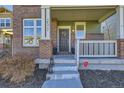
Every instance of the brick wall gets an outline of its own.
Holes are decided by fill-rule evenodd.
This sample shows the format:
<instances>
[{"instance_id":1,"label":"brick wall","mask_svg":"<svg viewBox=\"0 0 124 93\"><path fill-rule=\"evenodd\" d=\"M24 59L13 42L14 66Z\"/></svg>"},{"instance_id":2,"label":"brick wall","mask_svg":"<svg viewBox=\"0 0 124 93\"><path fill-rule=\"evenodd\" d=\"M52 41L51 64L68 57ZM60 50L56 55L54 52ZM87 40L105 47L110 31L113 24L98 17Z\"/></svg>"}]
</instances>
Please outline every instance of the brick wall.
<instances>
[{"instance_id":1,"label":"brick wall","mask_svg":"<svg viewBox=\"0 0 124 93\"><path fill-rule=\"evenodd\" d=\"M104 40L104 34L100 33L87 33L86 35L86 39L89 40Z\"/></svg>"},{"instance_id":2,"label":"brick wall","mask_svg":"<svg viewBox=\"0 0 124 93\"><path fill-rule=\"evenodd\" d=\"M51 40L41 40L39 43L39 57L42 59L50 59L52 56L52 47L53 49L52 45Z\"/></svg>"},{"instance_id":3,"label":"brick wall","mask_svg":"<svg viewBox=\"0 0 124 93\"><path fill-rule=\"evenodd\" d=\"M14 5L13 10L13 17L14 15L13 22L14 26L13 27L13 31L14 29L13 34L14 32L13 37L13 54L15 54L19 52L26 52L31 53L37 56L38 56L39 52L39 51L38 47L23 47L23 19L26 18L41 18L41 11L40 7L42 6L38 5L40 6L27 6L21 5L23 6L19 5Z\"/></svg>"},{"instance_id":4,"label":"brick wall","mask_svg":"<svg viewBox=\"0 0 124 93\"><path fill-rule=\"evenodd\" d=\"M118 54L119 59L120 58L124 58L124 38L123 40L119 39L121 40L117 40L117 42L118 50L117 48Z\"/></svg>"},{"instance_id":5,"label":"brick wall","mask_svg":"<svg viewBox=\"0 0 124 93\"><path fill-rule=\"evenodd\" d=\"M51 26L51 39L53 44L53 48L54 46L56 49L57 45L57 19L52 19Z\"/></svg>"}]
</instances>

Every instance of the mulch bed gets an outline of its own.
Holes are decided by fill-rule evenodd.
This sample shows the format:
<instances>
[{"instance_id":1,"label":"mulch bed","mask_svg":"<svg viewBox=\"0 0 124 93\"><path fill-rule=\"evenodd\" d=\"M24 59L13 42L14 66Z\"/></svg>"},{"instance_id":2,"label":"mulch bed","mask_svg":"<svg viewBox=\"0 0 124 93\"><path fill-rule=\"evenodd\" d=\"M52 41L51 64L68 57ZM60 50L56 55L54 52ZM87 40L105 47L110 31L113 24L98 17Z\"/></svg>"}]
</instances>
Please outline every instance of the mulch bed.
<instances>
[{"instance_id":1,"label":"mulch bed","mask_svg":"<svg viewBox=\"0 0 124 93\"><path fill-rule=\"evenodd\" d=\"M95 70L81 70L79 71L80 73L81 82L82 82L84 88L124 88L124 71L109 71Z\"/></svg>"},{"instance_id":2,"label":"mulch bed","mask_svg":"<svg viewBox=\"0 0 124 93\"><path fill-rule=\"evenodd\" d=\"M37 69L36 67L36 69L33 76L27 78L25 82L22 82L18 84L14 84L9 82L10 81L7 81L3 80L0 76L0 88L41 88L41 87L44 82L46 78L46 75L47 71L45 70Z\"/></svg>"}]
</instances>

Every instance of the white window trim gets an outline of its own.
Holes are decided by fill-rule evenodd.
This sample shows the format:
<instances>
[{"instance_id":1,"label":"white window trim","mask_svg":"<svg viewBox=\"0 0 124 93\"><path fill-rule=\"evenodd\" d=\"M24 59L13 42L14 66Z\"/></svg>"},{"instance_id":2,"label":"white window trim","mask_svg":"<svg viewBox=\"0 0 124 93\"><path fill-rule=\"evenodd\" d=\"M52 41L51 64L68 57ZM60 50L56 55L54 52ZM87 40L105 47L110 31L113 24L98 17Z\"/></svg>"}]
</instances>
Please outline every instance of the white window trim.
<instances>
[{"instance_id":1,"label":"white window trim","mask_svg":"<svg viewBox=\"0 0 124 93\"><path fill-rule=\"evenodd\" d=\"M37 26L36 21L37 20L41 20L42 22L42 19L38 18L28 18L30 19L26 18L28 19L23 19L23 46L26 47L36 47L40 45L38 44L37 43L37 38L36 40L37 36L36 29L39 28L43 29L42 28L42 24L41 26ZM29 35L24 35L24 29L26 28L33 28L34 30L34 35L32 36L34 39L34 40L33 44L24 44L24 37ZM24 26L24 21L26 20L33 20L34 22L34 26ZM42 33L41 32L41 34L42 34Z\"/></svg>"},{"instance_id":2,"label":"white window trim","mask_svg":"<svg viewBox=\"0 0 124 93\"><path fill-rule=\"evenodd\" d=\"M0 20L3 19L4 20L4 24L5 26L0 26L0 28L11 28L12 24L12 19L10 18L0 18ZM6 22L5 20L8 19L10 20L10 26L6 26Z\"/></svg>"},{"instance_id":3,"label":"white window trim","mask_svg":"<svg viewBox=\"0 0 124 93\"><path fill-rule=\"evenodd\" d=\"M59 47L59 29L69 29L69 52L71 52L71 26L58 26L57 37L57 52L60 52Z\"/></svg>"},{"instance_id":4,"label":"white window trim","mask_svg":"<svg viewBox=\"0 0 124 93\"><path fill-rule=\"evenodd\" d=\"M77 26L78 25L84 25L84 31L85 37L84 37L86 40L86 22L75 22L75 34L76 36Z\"/></svg>"}]
</instances>

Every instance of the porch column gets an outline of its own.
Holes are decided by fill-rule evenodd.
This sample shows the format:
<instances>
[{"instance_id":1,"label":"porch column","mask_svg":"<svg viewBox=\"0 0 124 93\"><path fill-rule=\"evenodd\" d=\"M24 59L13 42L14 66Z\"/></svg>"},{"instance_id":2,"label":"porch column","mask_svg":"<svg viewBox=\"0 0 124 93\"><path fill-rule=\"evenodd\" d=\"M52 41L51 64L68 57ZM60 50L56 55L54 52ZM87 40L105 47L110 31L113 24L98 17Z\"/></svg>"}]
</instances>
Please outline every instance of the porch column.
<instances>
[{"instance_id":1,"label":"porch column","mask_svg":"<svg viewBox=\"0 0 124 93\"><path fill-rule=\"evenodd\" d=\"M52 45L50 35L51 26L50 28L51 22L50 24L51 19L50 12L50 6L47 6L43 5L42 7L41 5L41 12L42 26L42 34L41 41L39 43L39 57L42 59L50 59L52 56Z\"/></svg>"},{"instance_id":2,"label":"porch column","mask_svg":"<svg viewBox=\"0 0 124 93\"><path fill-rule=\"evenodd\" d=\"M50 29L51 31L50 26L51 28L50 23L51 19L50 14L50 6L41 6L41 11L42 25L42 39L46 40L50 40Z\"/></svg>"},{"instance_id":3,"label":"porch column","mask_svg":"<svg viewBox=\"0 0 124 93\"><path fill-rule=\"evenodd\" d=\"M118 47L118 57L120 58L124 58L124 6L119 6L117 9L117 22L118 20L117 28L118 28L117 33L117 37L118 41L117 39Z\"/></svg>"}]
</instances>

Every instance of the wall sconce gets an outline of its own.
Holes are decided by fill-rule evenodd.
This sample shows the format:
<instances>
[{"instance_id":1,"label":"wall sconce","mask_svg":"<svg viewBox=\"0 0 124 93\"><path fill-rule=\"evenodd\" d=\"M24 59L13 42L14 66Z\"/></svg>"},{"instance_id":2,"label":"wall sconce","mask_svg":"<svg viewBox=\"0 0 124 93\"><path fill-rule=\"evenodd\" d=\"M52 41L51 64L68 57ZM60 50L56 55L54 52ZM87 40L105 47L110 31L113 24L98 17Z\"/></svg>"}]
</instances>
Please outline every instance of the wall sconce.
<instances>
[{"instance_id":1,"label":"wall sconce","mask_svg":"<svg viewBox=\"0 0 124 93\"><path fill-rule=\"evenodd\" d=\"M75 30L72 30L72 32L75 32Z\"/></svg>"}]
</instances>

